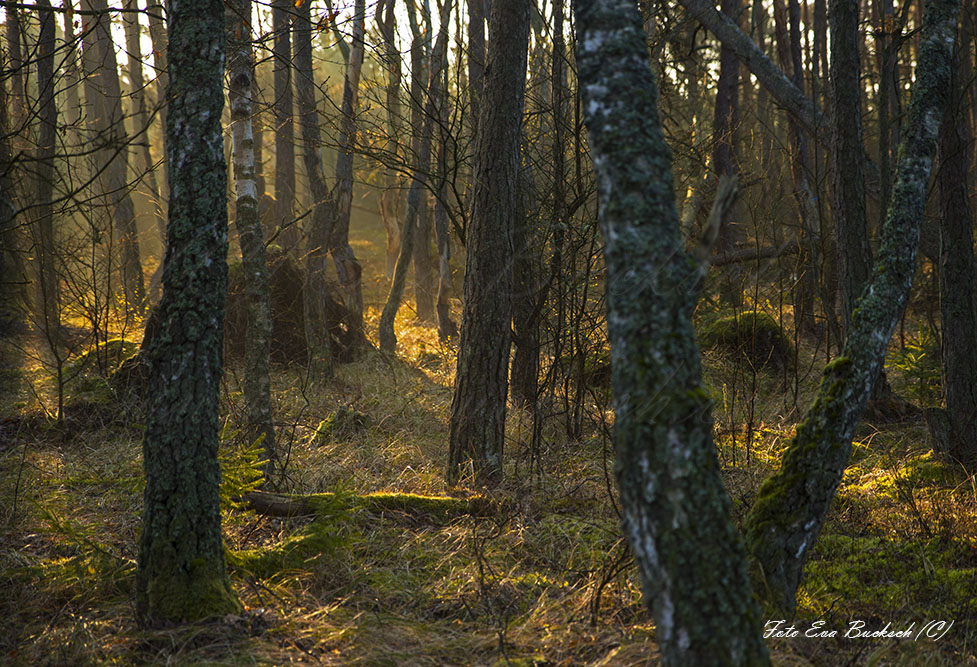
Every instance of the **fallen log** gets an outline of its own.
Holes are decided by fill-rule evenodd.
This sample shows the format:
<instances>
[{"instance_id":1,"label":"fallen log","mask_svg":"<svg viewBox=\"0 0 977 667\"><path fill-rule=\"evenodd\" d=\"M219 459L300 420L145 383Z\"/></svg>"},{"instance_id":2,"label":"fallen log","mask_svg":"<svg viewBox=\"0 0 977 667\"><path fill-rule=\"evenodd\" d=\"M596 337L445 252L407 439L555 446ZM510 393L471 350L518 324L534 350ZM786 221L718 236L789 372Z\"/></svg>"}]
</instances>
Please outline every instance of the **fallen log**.
<instances>
[{"instance_id":1,"label":"fallen log","mask_svg":"<svg viewBox=\"0 0 977 667\"><path fill-rule=\"evenodd\" d=\"M500 512L500 502L484 496L460 498L399 493L375 493L359 495L351 494L323 493L299 495L252 491L241 497L249 508L262 515L283 518L316 517L326 517L341 511L359 509L375 514L393 513L438 521L445 521L461 516L493 516Z\"/></svg>"}]
</instances>

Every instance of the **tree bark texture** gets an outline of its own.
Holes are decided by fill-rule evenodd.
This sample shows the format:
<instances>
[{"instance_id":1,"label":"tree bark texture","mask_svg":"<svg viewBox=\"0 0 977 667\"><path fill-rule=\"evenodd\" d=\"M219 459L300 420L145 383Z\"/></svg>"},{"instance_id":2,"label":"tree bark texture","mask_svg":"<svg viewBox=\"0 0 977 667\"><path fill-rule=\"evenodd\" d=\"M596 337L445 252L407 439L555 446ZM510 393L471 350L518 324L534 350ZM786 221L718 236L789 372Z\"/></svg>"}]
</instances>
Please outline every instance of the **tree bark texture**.
<instances>
[{"instance_id":1,"label":"tree bark texture","mask_svg":"<svg viewBox=\"0 0 977 667\"><path fill-rule=\"evenodd\" d=\"M839 260L843 333L851 328L851 319L856 303L871 275L872 258L866 214L861 116L861 93L858 24L859 0L831 0L829 17L831 24L830 87L833 104L832 115L833 145L831 155L833 176L832 187L832 207Z\"/></svg>"},{"instance_id":2,"label":"tree bark texture","mask_svg":"<svg viewBox=\"0 0 977 667\"><path fill-rule=\"evenodd\" d=\"M260 436L268 461L265 472L266 480L273 480L280 460L277 452L271 400L270 375L270 360L272 325L269 278L264 239L258 208L252 119L254 107L252 95L255 72L251 25L252 7L251 0L228 0L226 14L228 100L231 114L235 191L236 226L242 258L245 297L248 315L245 346L245 371L243 379L243 390L246 406L246 435L252 442Z\"/></svg>"},{"instance_id":3,"label":"tree bark texture","mask_svg":"<svg viewBox=\"0 0 977 667\"><path fill-rule=\"evenodd\" d=\"M471 213L466 232L466 270L464 282L464 301L455 384L450 418L448 482L456 483L464 465L470 460L477 483L492 483L501 479L511 336L513 230L519 210L516 187L520 162L520 145L529 37L530 5L524 0L493 0L489 17L489 44L484 93L475 152Z\"/></svg>"},{"instance_id":4,"label":"tree bark texture","mask_svg":"<svg viewBox=\"0 0 977 667\"><path fill-rule=\"evenodd\" d=\"M808 554L814 544L850 457L852 436L881 368L888 342L904 310L915 269L919 233L937 137L948 94L951 55L959 3L954 0L929 0L926 4L922 42L895 185L872 278L854 314L842 354L825 368L818 394L785 453L780 470L764 482L747 522L748 542L766 589L759 592L775 607L788 612L794 609L796 592Z\"/></svg>"},{"instance_id":5,"label":"tree bark texture","mask_svg":"<svg viewBox=\"0 0 977 667\"><path fill-rule=\"evenodd\" d=\"M432 136L437 115L437 101L441 96L441 68L445 60L451 4L449 0L442 9L442 21L438 36L434 47L422 130L414 151L416 161L412 170L411 183L408 193L404 225L401 230L400 248L391 286L380 318L378 335L381 350L390 353L395 351L397 342L394 324L403 296L407 273L412 260L417 220L422 198L427 191L426 179L430 168Z\"/></svg>"},{"instance_id":6,"label":"tree bark texture","mask_svg":"<svg viewBox=\"0 0 977 667\"><path fill-rule=\"evenodd\" d=\"M974 289L975 265L973 250L973 209L968 195L969 173L973 153L971 128L967 116L966 86L973 79L973 71L968 62L973 35L966 29L964 20L958 33L959 43L954 51L950 93L941 131L939 182L941 218L941 269L939 273L941 298L942 352L945 400L950 426L946 445L950 456L968 466L977 465L977 334L977 306ZM971 16L974 4L971 0L967 3Z\"/></svg>"},{"instance_id":7,"label":"tree bark texture","mask_svg":"<svg viewBox=\"0 0 977 667\"><path fill-rule=\"evenodd\" d=\"M766 647L760 635L759 611L753 600L744 547L730 519L730 501L723 486L712 436L711 403L704 388L691 317L701 270L684 251L674 200L670 152L665 142L658 110L658 92L648 61L640 13L628 0L575 0L577 60L584 113L597 180L607 276L607 320L611 351L615 422L616 471L626 533L640 571L665 665L769 665Z\"/></svg>"},{"instance_id":8,"label":"tree bark texture","mask_svg":"<svg viewBox=\"0 0 977 667\"><path fill-rule=\"evenodd\" d=\"M226 174L221 127L225 42L224 3L218 0L169 0L170 111L168 115L168 163L171 192L162 298L159 305L161 326L150 344L151 378L143 452L146 477L145 504L136 583L137 614L145 622L185 622L242 611L227 575L221 534L219 496L219 400L222 365L223 326L227 279L227 231Z\"/></svg>"}]
</instances>

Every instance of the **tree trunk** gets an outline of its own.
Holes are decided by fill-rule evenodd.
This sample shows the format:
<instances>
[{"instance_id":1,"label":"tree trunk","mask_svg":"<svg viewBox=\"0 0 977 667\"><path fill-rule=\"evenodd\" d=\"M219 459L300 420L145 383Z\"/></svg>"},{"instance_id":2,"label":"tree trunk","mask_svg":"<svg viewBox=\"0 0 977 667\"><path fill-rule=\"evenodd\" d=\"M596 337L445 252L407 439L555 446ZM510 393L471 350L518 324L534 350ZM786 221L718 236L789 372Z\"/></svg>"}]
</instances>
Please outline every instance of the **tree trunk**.
<instances>
[{"instance_id":1,"label":"tree trunk","mask_svg":"<svg viewBox=\"0 0 977 667\"><path fill-rule=\"evenodd\" d=\"M63 15L63 32L65 51L63 56L64 78L63 84L67 99L67 108L62 112L63 121L67 126L77 129L82 119L82 107L78 87L80 79L77 58L77 47L75 33L73 0L65 0L63 4L65 11Z\"/></svg>"},{"instance_id":2,"label":"tree trunk","mask_svg":"<svg viewBox=\"0 0 977 667\"><path fill-rule=\"evenodd\" d=\"M400 118L401 111L400 90L402 75L402 59L395 40L395 12L396 0L379 0L376 11L377 24L383 40L384 50L384 62L388 76L385 88L387 123L386 158L392 164L396 164L399 158ZM395 170L389 168L386 172L386 187L380 201L380 209L386 235L386 258L385 271L388 279L393 279L400 240L399 220L401 219L403 195L401 188L401 178Z\"/></svg>"},{"instance_id":3,"label":"tree trunk","mask_svg":"<svg viewBox=\"0 0 977 667\"><path fill-rule=\"evenodd\" d=\"M753 600L744 549L729 516L731 503L722 483L712 434L711 403L704 388L691 318L701 273L683 249L673 193L670 152L664 139L658 111L658 91L647 59L640 14L628 0L575 0L577 59L583 107L598 184L607 271L607 321L611 348L615 414L616 471L624 518L624 527L640 571L665 665L762 665L770 663L760 632L759 610Z\"/></svg>"},{"instance_id":4,"label":"tree trunk","mask_svg":"<svg viewBox=\"0 0 977 667\"><path fill-rule=\"evenodd\" d=\"M22 125L27 122L26 113L26 103L24 77L25 65L23 58L23 30L20 19L20 10L15 7L5 8L6 18L5 27L7 50L8 69L11 82L11 93L10 97L12 114L11 130L16 134L20 134L22 130Z\"/></svg>"},{"instance_id":5,"label":"tree trunk","mask_svg":"<svg viewBox=\"0 0 977 667\"><path fill-rule=\"evenodd\" d=\"M8 113L8 97L4 86L0 86L0 339L16 332L24 317L23 307L25 302L23 289L15 286L23 282L24 269L19 250L19 238L13 179L11 172L13 157L11 142L10 119ZM9 74L9 66L4 49L0 47L0 78L6 79Z\"/></svg>"},{"instance_id":6,"label":"tree trunk","mask_svg":"<svg viewBox=\"0 0 977 667\"><path fill-rule=\"evenodd\" d=\"M958 32L959 44L955 50L950 93L941 133L939 183L941 218L941 262L940 279L942 330L942 353L946 407L950 423L946 454L970 467L977 463L977 328L977 305L974 292L975 266L973 251L973 212L968 195L969 183L969 168L973 154L971 130L967 113L965 85L972 79L973 69L968 66L972 35L963 24ZM974 3L970 0L967 4L967 14L973 11Z\"/></svg>"},{"instance_id":7,"label":"tree trunk","mask_svg":"<svg viewBox=\"0 0 977 667\"><path fill-rule=\"evenodd\" d=\"M306 2L296 6L295 52L296 86L300 128L303 146L303 159L312 199L312 216L308 231L308 247L306 259L305 285L303 290L305 335L309 358L309 369L315 382L322 383L333 375L333 353L331 349L326 304L326 297L330 289L327 281L329 240L335 223L336 209L326 185L319 152L321 143L315 96L316 89L312 61L312 28L310 20L310 3Z\"/></svg>"},{"instance_id":8,"label":"tree trunk","mask_svg":"<svg viewBox=\"0 0 977 667\"><path fill-rule=\"evenodd\" d=\"M291 46L290 32L293 3L288 0L273 0L272 5L272 17L274 38L273 49L274 112L275 126L275 199L277 206L275 223L280 230L277 241L287 253L297 252L300 238L299 230L294 220L294 203L296 194L294 140Z\"/></svg>"},{"instance_id":9,"label":"tree trunk","mask_svg":"<svg viewBox=\"0 0 977 667\"><path fill-rule=\"evenodd\" d=\"M136 123L135 129L145 173L145 185L148 190L153 207L156 225L161 241L165 243L165 214L156 175L156 171L150 151L149 131L150 119L145 98L141 49L141 34L137 12L137 0L127 0L126 7L132 11L124 13L126 50L128 57L128 73L130 84L130 97L132 101L132 114Z\"/></svg>"},{"instance_id":10,"label":"tree trunk","mask_svg":"<svg viewBox=\"0 0 977 667\"><path fill-rule=\"evenodd\" d=\"M439 263L439 273L436 312L439 341L445 342L456 337L459 331L451 318L450 296L453 292L450 263L451 253L451 243L446 204L449 196L448 187L448 162L449 122L447 106L447 63L442 61L440 65L442 72L442 79L439 85L439 97L437 101L437 110L440 126L437 160L438 190L434 211L435 231Z\"/></svg>"},{"instance_id":11,"label":"tree trunk","mask_svg":"<svg viewBox=\"0 0 977 667\"><path fill-rule=\"evenodd\" d=\"M400 248L393 278L379 324L379 342L381 350L390 353L395 351L397 341L394 329L394 324L403 296L407 273L413 256L416 222L422 198L427 191L425 180L429 171L433 127L437 116L437 101L441 96L441 68L445 60L451 4L449 0L441 10L442 18L441 26L433 51L423 127L414 153L416 162L412 170L411 184L408 194L405 221L401 231Z\"/></svg>"},{"instance_id":12,"label":"tree trunk","mask_svg":"<svg viewBox=\"0 0 977 667\"><path fill-rule=\"evenodd\" d=\"M226 572L220 522L219 407L227 268L226 166L222 150L222 127L225 20L223 3L217 0L169 0L170 105L167 128L169 181L171 188L162 299L159 305L161 326L150 345L151 385L143 450L146 479L145 504L136 583L136 611L143 623L184 622L242 612Z\"/></svg>"},{"instance_id":13,"label":"tree trunk","mask_svg":"<svg viewBox=\"0 0 977 667\"><path fill-rule=\"evenodd\" d=\"M414 286L415 313L421 322L432 322L435 318L434 299L434 277L433 264L430 251L430 233L429 198L426 192L422 194L418 207L413 244ZM412 20L411 65L410 93L411 125L413 138L412 147L414 151L418 151L425 124L424 111L425 113L424 86L425 74L433 71L434 63L428 61L428 56L433 57L425 47L425 42L430 39L429 35L422 32L416 22Z\"/></svg>"},{"instance_id":14,"label":"tree trunk","mask_svg":"<svg viewBox=\"0 0 977 667\"><path fill-rule=\"evenodd\" d=\"M231 116L235 189L235 223L241 250L248 318L246 332L243 389L246 405L247 425L246 432L249 442L261 437L268 463L265 472L266 481L273 481L281 461L277 451L272 409L269 371L272 330L272 318L269 279L263 231L258 211L258 197L255 184L256 174L252 127L254 76L251 21L252 9L251 0L232 0L226 9L228 98Z\"/></svg>"},{"instance_id":15,"label":"tree trunk","mask_svg":"<svg viewBox=\"0 0 977 667\"><path fill-rule=\"evenodd\" d=\"M85 47L93 50L91 63L95 66L95 71L87 72L86 83L92 75L96 79L85 87L86 97L93 96L96 100L88 99L89 113L98 114L92 119L98 136L97 168L102 174L98 182L114 222L113 231L118 241L123 287L127 309L142 310L145 306L145 284L141 265L134 206L129 189L127 136L121 102L121 89L113 41L110 28L110 17L105 0L85 0L88 9L100 13L92 17L91 38L85 41Z\"/></svg>"},{"instance_id":16,"label":"tree trunk","mask_svg":"<svg viewBox=\"0 0 977 667\"><path fill-rule=\"evenodd\" d=\"M489 17L489 50L485 78L484 103L480 111L473 180L471 215L466 232L466 270L464 282L464 303L449 435L448 483L456 483L463 472L462 467L470 460L476 482L490 484L501 480L511 335L513 229L519 210L516 187L520 162L520 145L529 35L529 5L523 0L493 0Z\"/></svg>"},{"instance_id":17,"label":"tree trunk","mask_svg":"<svg viewBox=\"0 0 977 667\"><path fill-rule=\"evenodd\" d=\"M345 298L345 305L352 318L350 323L356 337L363 337L363 325L362 269L349 243L349 232L353 185L353 150L356 143L355 113L357 109L359 82L364 54L365 12L365 0L355 0L354 10L351 54L345 76L336 172L336 220L331 233L330 251L336 267L340 286Z\"/></svg>"},{"instance_id":18,"label":"tree trunk","mask_svg":"<svg viewBox=\"0 0 977 667\"><path fill-rule=\"evenodd\" d=\"M737 170L734 154L734 129L738 123L738 101L737 88L739 84L739 62L733 50L723 44L720 49L720 70L715 103L713 129L714 150L712 162L718 177L736 178ZM723 275L720 292L722 300L727 304L737 308L742 305L742 272L738 264L733 264ZM720 222L717 246L721 256L733 251L741 235L727 215ZM740 7L740 0L722 0L722 13L735 21Z\"/></svg>"},{"instance_id":19,"label":"tree trunk","mask_svg":"<svg viewBox=\"0 0 977 667\"><path fill-rule=\"evenodd\" d=\"M771 604L788 613L794 609L795 595L809 551L813 547L850 457L853 433L880 371L888 342L904 310L914 274L919 231L940 121L944 112L950 76L950 60L959 3L954 0L929 0L926 5L921 49L897 175L873 277L851 321L851 327L841 356L826 367L816 399L786 450L779 472L765 481L747 521L748 541L766 589L761 592Z\"/></svg>"},{"instance_id":20,"label":"tree trunk","mask_svg":"<svg viewBox=\"0 0 977 667\"><path fill-rule=\"evenodd\" d=\"M859 0L831 0L830 14L831 28L831 83L833 146L831 153L833 175L832 190L832 207L839 259L842 318L842 328L845 336L851 327L851 318L858 300L871 275L872 257L866 215L864 177L862 160L863 148L861 118L861 93L858 26Z\"/></svg>"},{"instance_id":21,"label":"tree trunk","mask_svg":"<svg viewBox=\"0 0 977 667\"><path fill-rule=\"evenodd\" d=\"M54 60L55 56L55 21L49 0L38 0L38 7L41 12L37 62L38 108L38 145L36 150L37 166L36 170L37 210L33 215L33 251L36 258L34 290L34 316L39 331L46 341L46 346L58 363L61 359L61 344L60 327L61 305L59 281L56 266L56 250L52 201L54 195L55 157L58 117L55 96ZM60 421L62 409L59 404L58 417Z\"/></svg>"}]
</instances>

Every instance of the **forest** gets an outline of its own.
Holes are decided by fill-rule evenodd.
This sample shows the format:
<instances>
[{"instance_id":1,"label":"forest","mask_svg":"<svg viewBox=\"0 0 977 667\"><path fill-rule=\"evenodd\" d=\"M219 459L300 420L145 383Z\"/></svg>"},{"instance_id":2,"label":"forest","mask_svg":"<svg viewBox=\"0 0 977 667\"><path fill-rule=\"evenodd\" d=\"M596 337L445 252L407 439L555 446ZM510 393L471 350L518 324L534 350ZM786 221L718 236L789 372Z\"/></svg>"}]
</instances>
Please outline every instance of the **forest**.
<instances>
[{"instance_id":1,"label":"forest","mask_svg":"<svg viewBox=\"0 0 977 667\"><path fill-rule=\"evenodd\" d=\"M977 274L974 233L977 178L977 2L970 0L110 0L0 0L0 665L274 665L699 666L977 665Z\"/></svg>"}]
</instances>

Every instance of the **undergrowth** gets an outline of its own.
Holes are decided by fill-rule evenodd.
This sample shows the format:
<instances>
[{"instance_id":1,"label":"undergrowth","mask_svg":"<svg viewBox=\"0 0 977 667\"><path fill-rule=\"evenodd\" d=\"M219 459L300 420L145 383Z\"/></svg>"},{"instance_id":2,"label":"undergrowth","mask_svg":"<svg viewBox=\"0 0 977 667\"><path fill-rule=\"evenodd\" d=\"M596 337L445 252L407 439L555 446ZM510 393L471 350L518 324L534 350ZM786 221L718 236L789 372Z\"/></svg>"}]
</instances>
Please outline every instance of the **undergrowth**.
<instances>
[{"instance_id":1,"label":"undergrowth","mask_svg":"<svg viewBox=\"0 0 977 667\"><path fill-rule=\"evenodd\" d=\"M455 350L404 308L397 323L400 346L395 359L370 350L338 370L327 387L312 387L301 367L276 367L272 378L278 431L287 471L281 490L296 494L325 493L314 517L287 519L258 516L241 498L260 484L261 443L242 441L241 367L228 366L223 404L226 424L221 450L225 543L229 571L246 610L242 614L182 628L145 629L135 626L132 591L141 508L141 427L137 408L109 421L91 420L54 428L40 406L46 401L44 371L36 366L5 373L3 382L22 382L2 407L4 444L0 448L0 619L0 662L15 664L234 664L439 665L637 665L656 660L654 623L643 606L639 580L622 536L613 479L612 415L601 391L590 394L583 437L569 442L559 424L545 422L534 444L531 414L511 412L504 484L490 496L495 512L464 512L475 489L445 487L443 478ZM977 637L977 489L973 477L932 455L922 423L860 426L852 460L800 591L797 623L845 628L854 619L878 626L943 619L956 623L940 642L771 640L776 665L956 665L972 663ZM791 383L782 366L760 366L717 348L704 352L706 382L715 403L716 443L736 522L741 524L763 479L775 466L813 392L824 352L801 346L795 370L805 379ZM415 511L426 495L460 500L443 512ZM380 280L366 312L367 331L376 331ZM396 503L370 504L368 493L403 494ZM97 402L105 397L78 392L79 401ZM100 386L87 369L85 382Z\"/></svg>"}]
</instances>

